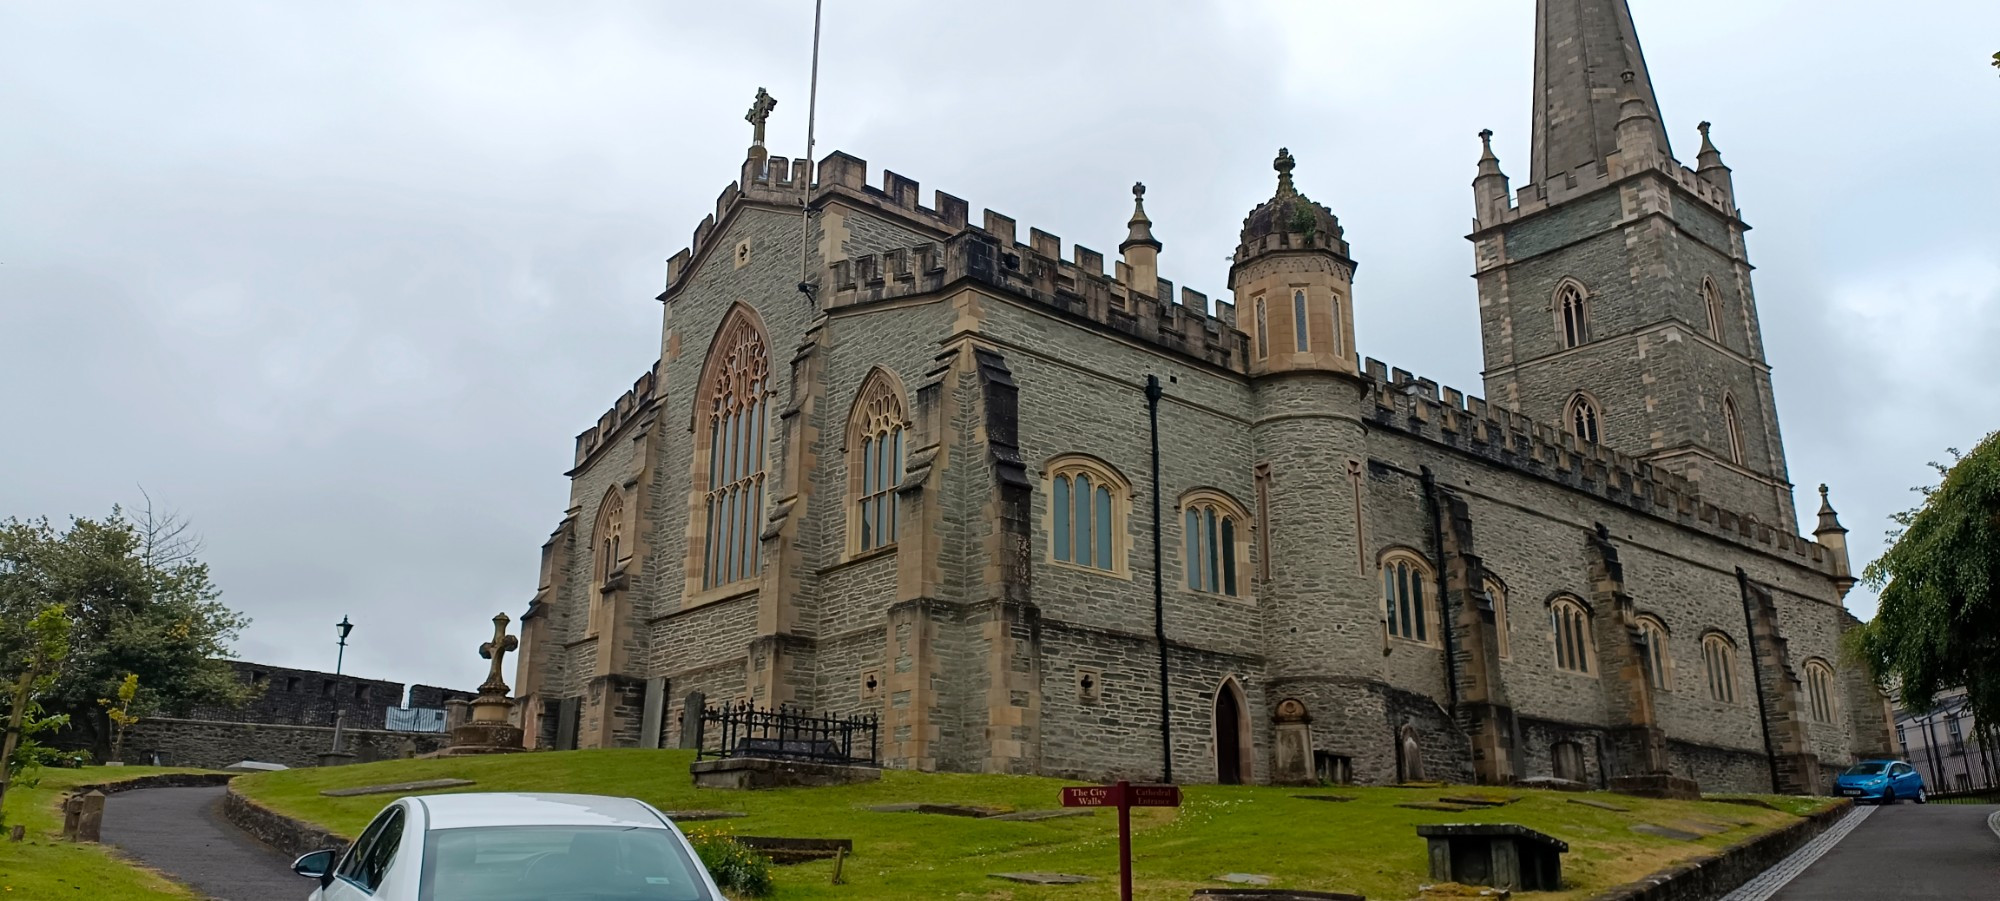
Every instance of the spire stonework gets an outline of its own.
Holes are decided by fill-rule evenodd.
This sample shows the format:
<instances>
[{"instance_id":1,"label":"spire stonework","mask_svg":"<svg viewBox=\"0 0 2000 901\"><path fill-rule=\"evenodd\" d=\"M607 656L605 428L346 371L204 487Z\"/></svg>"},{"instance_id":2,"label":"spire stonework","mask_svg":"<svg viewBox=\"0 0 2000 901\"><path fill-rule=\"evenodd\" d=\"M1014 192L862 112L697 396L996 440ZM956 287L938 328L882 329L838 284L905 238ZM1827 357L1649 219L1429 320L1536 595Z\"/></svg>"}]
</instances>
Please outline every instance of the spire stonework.
<instances>
[{"instance_id":1,"label":"spire stonework","mask_svg":"<svg viewBox=\"0 0 2000 901\"><path fill-rule=\"evenodd\" d=\"M1481 221L1496 221L1509 207L1511 194L1509 179L1502 170L1490 143L1494 133L1490 128L1478 133L1482 143L1482 151L1473 185L1475 192L1476 215Z\"/></svg>"},{"instance_id":2,"label":"spire stonework","mask_svg":"<svg viewBox=\"0 0 2000 901\"><path fill-rule=\"evenodd\" d=\"M1634 73L1633 89L1656 115L1658 106L1627 0L1537 0L1537 20L1530 181L1539 185L1560 174L1601 163L1617 148L1623 73ZM1661 153L1672 153L1665 132L1655 120L1653 138Z\"/></svg>"}]
</instances>

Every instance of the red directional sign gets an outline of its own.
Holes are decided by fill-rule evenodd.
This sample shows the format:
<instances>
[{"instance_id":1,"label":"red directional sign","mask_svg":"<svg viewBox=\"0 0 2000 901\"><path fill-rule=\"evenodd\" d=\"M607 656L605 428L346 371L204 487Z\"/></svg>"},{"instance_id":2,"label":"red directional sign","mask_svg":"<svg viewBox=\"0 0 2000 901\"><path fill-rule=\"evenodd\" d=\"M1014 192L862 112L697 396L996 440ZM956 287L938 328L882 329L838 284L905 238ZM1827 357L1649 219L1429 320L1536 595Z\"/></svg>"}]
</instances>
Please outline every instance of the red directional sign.
<instances>
[{"instance_id":1,"label":"red directional sign","mask_svg":"<svg viewBox=\"0 0 2000 901\"><path fill-rule=\"evenodd\" d=\"M1135 807L1178 807L1181 803L1181 789L1175 785L1130 785L1127 790L1129 799L1128 804Z\"/></svg>"},{"instance_id":2,"label":"red directional sign","mask_svg":"<svg viewBox=\"0 0 2000 901\"><path fill-rule=\"evenodd\" d=\"M1131 900L1130 808L1135 807L1178 807L1182 803L1179 786L1168 784L1133 785L1123 782L1112 785L1065 787L1062 791L1062 806L1067 807L1117 807L1119 815L1119 843L1121 888L1120 897L1123 901Z\"/></svg>"},{"instance_id":3,"label":"red directional sign","mask_svg":"<svg viewBox=\"0 0 2000 901\"><path fill-rule=\"evenodd\" d=\"M1117 786L1079 786L1062 788L1062 807L1094 807L1117 806L1119 799L1119 791Z\"/></svg>"}]
</instances>

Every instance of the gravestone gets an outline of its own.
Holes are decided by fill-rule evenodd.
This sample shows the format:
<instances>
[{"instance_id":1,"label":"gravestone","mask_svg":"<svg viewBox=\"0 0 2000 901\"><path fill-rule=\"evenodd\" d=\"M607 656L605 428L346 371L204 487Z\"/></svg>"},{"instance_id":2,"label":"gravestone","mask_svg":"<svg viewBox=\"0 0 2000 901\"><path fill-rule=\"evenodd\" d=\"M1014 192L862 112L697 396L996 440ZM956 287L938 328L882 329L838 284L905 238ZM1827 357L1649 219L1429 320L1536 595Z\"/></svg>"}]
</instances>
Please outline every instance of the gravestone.
<instances>
[{"instance_id":1,"label":"gravestone","mask_svg":"<svg viewBox=\"0 0 2000 901\"><path fill-rule=\"evenodd\" d=\"M1274 743L1273 782L1282 785L1310 785L1316 781L1310 728L1311 718L1304 704L1296 699L1288 698L1280 702L1274 715Z\"/></svg>"},{"instance_id":2,"label":"gravestone","mask_svg":"<svg viewBox=\"0 0 2000 901\"><path fill-rule=\"evenodd\" d=\"M517 637L507 634L508 617L504 612L494 616L494 638L478 647L480 656L490 661L489 676L479 687L467 721L451 730L450 745L433 755L444 757L519 752L524 750L522 729L513 723L513 701L508 695L510 690L502 677L503 659L507 653L520 647Z\"/></svg>"},{"instance_id":3,"label":"gravestone","mask_svg":"<svg viewBox=\"0 0 2000 901\"><path fill-rule=\"evenodd\" d=\"M1540 832L1514 824L1449 824L1417 826L1417 833L1428 841L1431 878L1444 882L1487 886L1514 891L1553 891L1561 889L1560 855L1568 851L1566 843Z\"/></svg>"},{"instance_id":4,"label":"gravestone","mask_svg":"<svg viewBox=\"0 0 2000 901\"><path fill-rule=\"evenodd\" d=\"M691 691L685 696L682 708L679 748L685 750L700 750L702 741L702 731L700 713L705 707L706 702L705 693L698 691Z\"/></svg>"}]
</instances>

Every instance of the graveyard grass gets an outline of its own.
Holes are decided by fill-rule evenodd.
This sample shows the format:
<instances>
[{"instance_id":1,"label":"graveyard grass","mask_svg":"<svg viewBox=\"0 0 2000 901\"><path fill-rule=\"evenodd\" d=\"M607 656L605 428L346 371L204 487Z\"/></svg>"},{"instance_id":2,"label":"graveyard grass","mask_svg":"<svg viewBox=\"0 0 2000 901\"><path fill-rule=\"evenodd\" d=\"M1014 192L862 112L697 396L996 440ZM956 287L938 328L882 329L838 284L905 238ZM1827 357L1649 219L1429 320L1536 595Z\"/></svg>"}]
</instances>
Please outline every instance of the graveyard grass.
<instances>
[{"instance_id":1,"label":"graveyard grass","mask_svg":"<svg viewBox=\"0 0 2000 901\"><path fill-rule=\"evenodd\" d=\"M37 787L10 786L5 798L7 829L18 823L26 827L26 840L17 844L0 837L0 901L74 898L89 901L159 901L163 899L197 900L199 896L153 872L129 862L102 845L68 843L61 839L62 817L58 804L70 786L118 781L158 773L186 771L139 767L80 769L40 769Z\"/></svg>"},{"instance_id":2,"label":"graveyard grass","mask_svg":"<svg viewBox=\"0 0 2000 901\"><path fill-rule=\"evenodd\" d=\"M235 789L272 809L353 836L393 795L324 798L320 790L453 777L477 781L460 791L580 792L638 797L664 810L733 810L749 816L685 826L746 835L852 839L855 850L843 865L844 885L831 885L832 860L775 868L778 901L841 899L888 901L948 898L1023 901L1100 898L1116 888L1116 810L1036 822L1009 822L930 814L870 812L868 806L917 802L1035 810L1059 807L1059 788L1077 782L1037 777L886 771L878 784L750 792L695 789L688 772L692 751L603 750L388 762L252 775L237 779ZM1361 893L1373 901L1412 899L1429 879L1426 846L1413 830L1419 824L1454 822L1517 822L1567 841L1572 849L1564 858L1565 892L1536 894L1536 898L1580 899L1795 821L1797 816L1838 802L1829 799L1762 797L1782 811L1728 803L1657 801L1608 794L1484 788L1235 787L1187 786L1183 808L1134 810L1135 896L1144 899L1185 901L1194 889L1231 887L1213 877L1227 873L1266 874L1276 887ZM1506 806L1460 812L1414 810L1396 804L1470 794L1517 798ZM1645 823L1673 827L1679 820L1729 828L1692 842L1636 834L1629 827ZM1034 887L992 878L993 872L1069 872L1095 878L1087 885ZM1621 813L1569 802L1588 798L1630 809ZM1337 803L1296 798L1310 794L1350 796L1356 800Z\"/></svg>"}]
</instances>

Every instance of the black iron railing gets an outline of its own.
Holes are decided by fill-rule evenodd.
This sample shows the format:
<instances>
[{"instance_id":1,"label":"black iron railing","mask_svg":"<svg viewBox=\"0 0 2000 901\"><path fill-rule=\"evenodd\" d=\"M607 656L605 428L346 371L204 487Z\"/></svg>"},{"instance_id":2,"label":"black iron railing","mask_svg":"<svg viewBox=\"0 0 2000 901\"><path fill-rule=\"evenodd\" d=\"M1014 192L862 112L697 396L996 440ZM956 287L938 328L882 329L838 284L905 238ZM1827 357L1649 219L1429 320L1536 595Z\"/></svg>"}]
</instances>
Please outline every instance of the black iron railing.
<instances>
[{"instance_id":1,"label":"black iron railing","mask_svg":"<svg viewBox=\"0 0 2000 901\"><path fill-rule=\"evenodd\" d=\"M872 714L848 718L815 714L785 705L775 709L759 708L747 701L702 707L697 733L698 758L759 757L845 765L877 765L879 720Z\"/></svg>"}]
</instances>

